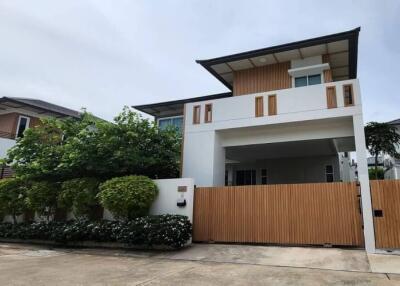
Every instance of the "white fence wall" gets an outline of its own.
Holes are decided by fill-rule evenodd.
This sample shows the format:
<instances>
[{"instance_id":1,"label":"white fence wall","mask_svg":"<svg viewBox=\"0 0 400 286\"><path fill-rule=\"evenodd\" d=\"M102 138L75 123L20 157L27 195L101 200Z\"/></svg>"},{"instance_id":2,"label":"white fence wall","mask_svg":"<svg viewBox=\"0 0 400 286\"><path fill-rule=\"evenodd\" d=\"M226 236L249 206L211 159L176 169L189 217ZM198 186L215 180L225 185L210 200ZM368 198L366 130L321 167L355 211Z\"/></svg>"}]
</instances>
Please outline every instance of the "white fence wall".
<instances>
[{"instance_id":1,"label":"white fence wall","mask_svg":"<svg viewBox=\"0 0 400 286\"><path fill-rule=\"evenodd\" d=\"M187 216L192 223L193 213L194 187L194 183L193 179L189 178L178 178L176 179L165 179L155 180L159 190L159 193L150 210L150 214L154 215L165 214L176 214L183 215ZM106 209L102 218L112 220L113 218L112 214ZM178 199L186 199L186 206L182 207L178 207L177 204ZM12 218L10 216L6 216L3 221L12 222ZM23 220L23 216L19 216L17 221L21 222ZM69 213L67 219L72 219L73 215ZM41 220L36 215L34 220Z\"/></svg>"}]
</instances>

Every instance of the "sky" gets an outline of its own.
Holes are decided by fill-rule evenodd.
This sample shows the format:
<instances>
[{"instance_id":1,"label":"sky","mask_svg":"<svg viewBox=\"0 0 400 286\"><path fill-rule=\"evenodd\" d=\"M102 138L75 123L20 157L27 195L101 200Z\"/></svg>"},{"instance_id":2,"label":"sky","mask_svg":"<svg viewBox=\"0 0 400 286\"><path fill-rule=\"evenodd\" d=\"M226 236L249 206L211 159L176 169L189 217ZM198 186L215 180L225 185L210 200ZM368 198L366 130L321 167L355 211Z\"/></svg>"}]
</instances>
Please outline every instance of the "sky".
<instances>
[{"instance_id":1,"label":"sky","mask_svg":"<svg viewBox=\"0 0 400 286\"><path fill-rule=\"evenodd\" d=\"M84 108L98 116L110 120L127 106L194 97L228 91L223 85L203 68L195 63L195 59L206 59L344 31L360 27L358 70L363 102L364 121L385 121L400 118L399 66L400 62L400 0L358 1L249 1L182 0L178 1L160 0L120 0L116 1L106 0L0 0L0 96L9 96L37 98L77 110Z\"/></svg>"}]
</instances>

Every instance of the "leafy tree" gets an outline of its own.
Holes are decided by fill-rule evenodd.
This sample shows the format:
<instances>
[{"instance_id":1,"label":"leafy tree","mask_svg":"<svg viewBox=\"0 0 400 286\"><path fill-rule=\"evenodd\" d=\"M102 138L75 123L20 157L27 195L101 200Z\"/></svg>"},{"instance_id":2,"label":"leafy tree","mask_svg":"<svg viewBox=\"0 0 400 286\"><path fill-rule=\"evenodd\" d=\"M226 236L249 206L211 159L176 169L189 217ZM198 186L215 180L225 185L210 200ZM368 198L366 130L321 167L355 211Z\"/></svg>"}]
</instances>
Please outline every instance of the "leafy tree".
<instances>
[{"instance_id":1,"label":"leafy tree","mask_svg":"<svg viewBox=\"0 0 400 286\"><path fill-rule=\"evenodd\" d=\"M18 177L34 180L46 180L61 181L81 177L87 177L108 178L133 174L138 175L145 175L152 178L161 178L176 177L179 172L179 165L181 137L180 133L173 129L159 130L155 123L144 119L126 107L115 119L113 123L98 119L88 113L84 113L79 120L73 119L62 120L58 119L44 119L39 127L26 130L23 138L19 139L16 145L9 151L7 160L15 171Z\"/></svg>"},{"instance_id":2,"label":"leafy tree","mask_svg":"<svg viewBox=\"0 0 400 286\"><path fill-rule=\"evenodd\" d=\"M123 177L116 177L105 182L100 185L100 191L98 197L102 205L113 213L117 217L128 219L132 219L136 217L146 215L151 205L158 193L157 187L153 181L147 177L143 176L125 176Z\"/></svg>"},{"instance_id":3,"label":"leafy tree","mask_svg":"<svg viewBox=\"0 0 400 286\"><path fill-rule=\"evenodd\" d=\"M94 218L94 213L96 209L100 206L98 200L96 196L99 191L99 187L100 181L95 178L86 177L86 178L73 179L63 182L61 188L62 190L58 197L59 206L73 212L76 217L85 217Z\"/></svg>"},{"instance_id":4,"label":"leafy tree","mask_svg":"<svg viewBox=\"0 0 400 286\"><path fill-rule=\"evenodd\" d=\"M14 178L9 178L7 179L0 180L0 211L3 215L8 214L12 216L14 224L18 223L17 222L17 216L22 215L26 209L26 205L25 201L26 197L26 184L22 180Z\"/></svg>"},{"instance_id":5,"label":"leafy tree","mask_svg":"<svg viewBox=\"0 0 400 286\"><path fill-rule=\"evenodd\" d=\"M377 175L375 169L368 169L369 177L370 180L380 180L384 179L384 173L385 173L383 168L379 167L378 166L378 170Z\"/></svg>"},{"instance_id":6,"label":"leafy tree","mask_svg":"<svg viewBox=\"0 0 400 286\"><path fill-rule=\"evenodd\" d=\"M55 213L57 209L57 204L58 196L60 191L60 187L58 183L51 182L47 181L34 181L30 183L27 189L27 195L26 202L28 207L32 210L36 212L41 216L45 216L48 222L50 219Z\"/></svg>"},{"instance_id":7,"label":"leafy tree","mask_svg":"<svg viewBox=\"0 0 400 286\"><path fill-rule=\"evenodd\" d=\"M387 123L369 122L365 127L366 144L369 152L375 157L375 178L379 177L378 176L378 156L380 155L387 154L393 157L399 157L400 153L398 153L397 148L400 143L400 135L396 131L395 127Z\"/></svg>"}]
</instances>

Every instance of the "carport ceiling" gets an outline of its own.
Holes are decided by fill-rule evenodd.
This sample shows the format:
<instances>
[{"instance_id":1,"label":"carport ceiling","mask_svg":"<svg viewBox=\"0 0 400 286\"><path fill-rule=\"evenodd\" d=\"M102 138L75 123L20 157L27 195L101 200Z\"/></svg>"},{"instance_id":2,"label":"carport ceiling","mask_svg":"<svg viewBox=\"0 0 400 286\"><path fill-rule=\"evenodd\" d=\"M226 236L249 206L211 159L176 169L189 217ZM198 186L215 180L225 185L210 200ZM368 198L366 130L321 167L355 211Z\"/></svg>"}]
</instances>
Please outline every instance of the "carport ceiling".
<instances>
[{"instance_id":1,"label":"carport ceiling","mask_svg":"<svg viewBox=\"0 0 400 286\"><path fill-rule=\"evenodd\" d=\"M347 138L312 140L291 142L287 142L263 144L259 144L242 146L226 147L226 159L229 160L241 162L252 161L267 159L285 158L292 157L327 156L336 154L339 152L350 151L354 150L354 137L349 137Z\"/></svg>"}]
</instances>

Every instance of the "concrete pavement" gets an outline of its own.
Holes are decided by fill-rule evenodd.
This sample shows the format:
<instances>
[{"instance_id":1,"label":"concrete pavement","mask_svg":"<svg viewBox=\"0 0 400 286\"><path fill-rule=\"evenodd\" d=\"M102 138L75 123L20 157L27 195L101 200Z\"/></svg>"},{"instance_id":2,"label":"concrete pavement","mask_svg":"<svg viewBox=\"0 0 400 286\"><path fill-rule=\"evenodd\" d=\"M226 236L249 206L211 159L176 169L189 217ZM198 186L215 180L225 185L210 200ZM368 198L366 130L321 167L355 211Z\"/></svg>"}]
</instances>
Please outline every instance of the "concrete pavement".
<instances>
[{"instance_id":1,"label":"concrete pavement","mask_svg":"<svg viewBox=\"0 0 400 286\"><path fill-rule=\"evenodd\" d=\"M246 246L234 245L210 245L196 244L189 248L174 252L157 252L87 249L51 249L46 247L12 244L0 244L0 285L189 285L337 285L400 285L400 275L384 271L398 272L397 264L400 260L400 256L374 256L375 264L371 265L363 250L355 250L285 247ZM373 273L375 268L381 273ZM389 268L385 267L385 263L389 264Z\"/></svg>"}]
</instances>

